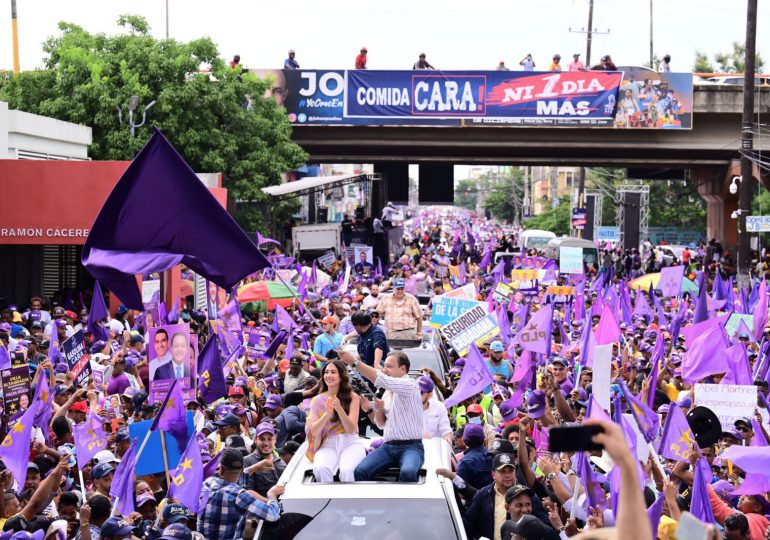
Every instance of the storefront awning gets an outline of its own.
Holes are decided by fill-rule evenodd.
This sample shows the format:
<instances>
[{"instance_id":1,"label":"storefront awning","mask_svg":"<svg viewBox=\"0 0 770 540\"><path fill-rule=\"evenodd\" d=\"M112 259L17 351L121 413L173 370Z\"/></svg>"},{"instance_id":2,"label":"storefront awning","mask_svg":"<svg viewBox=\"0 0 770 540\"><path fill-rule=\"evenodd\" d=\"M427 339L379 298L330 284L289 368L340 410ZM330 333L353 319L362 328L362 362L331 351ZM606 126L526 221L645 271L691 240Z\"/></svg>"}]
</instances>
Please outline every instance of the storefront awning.
<instances>
[{"instance_id":1,"label":"storefront awning","mask_svg":"<svg viewBox=\"0 0 770 540\"><path fill-rule=\"evenodd\" d=\"M308 177L278 185L262 188L262 191L278 199L284 199L296 197L325 190L329 188L336 187L358 182L371 181L379 181L382 175L376 174L362 174L360 175L342 175L315 177Z\"/></svg>"}]
</instances>

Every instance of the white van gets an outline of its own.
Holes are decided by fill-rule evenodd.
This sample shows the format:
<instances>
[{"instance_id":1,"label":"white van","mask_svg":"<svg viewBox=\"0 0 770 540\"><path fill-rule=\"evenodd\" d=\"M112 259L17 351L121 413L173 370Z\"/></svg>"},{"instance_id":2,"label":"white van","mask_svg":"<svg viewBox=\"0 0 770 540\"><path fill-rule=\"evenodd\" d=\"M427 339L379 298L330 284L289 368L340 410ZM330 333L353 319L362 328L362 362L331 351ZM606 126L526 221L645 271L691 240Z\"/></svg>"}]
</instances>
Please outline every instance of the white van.
<instances>
[{"instance_id":1,"label":"white van","mask_svg":"<svg viewBox=\"0 0 770 540\"><path fill-rule=\"evenodd\" d=\"M317 483L312 471L312 464L305 455L308 445L304 443L287 466L278 482L285 485L285 492L280 500L283 510L280 520L272 524L260 521L254 538L262 540L326 540L330 538L377 538L467 540L460 512L457 505L451 481L436 474L436 468L452 469L452 449L444 439L423 439L425 454L424 463L418 474L418 481L413 483L398 483L398 468L385 470L374 481L345 483ZM368 446L373 440L362 438L360 442Z\"/></svg>"},{"instance_id":2,"label":"white van","mask_svg":"<svg viewBox=\"0 0 770 540\"><path fill-rule=\"evenodd\" d=\"M529 249L535 249L539 251L544 251L549 241L556 237L555 233L548 231L531 229L533 230L524 230L519 236L522 251L525 252Z\"/></svg>"}]
</instances>

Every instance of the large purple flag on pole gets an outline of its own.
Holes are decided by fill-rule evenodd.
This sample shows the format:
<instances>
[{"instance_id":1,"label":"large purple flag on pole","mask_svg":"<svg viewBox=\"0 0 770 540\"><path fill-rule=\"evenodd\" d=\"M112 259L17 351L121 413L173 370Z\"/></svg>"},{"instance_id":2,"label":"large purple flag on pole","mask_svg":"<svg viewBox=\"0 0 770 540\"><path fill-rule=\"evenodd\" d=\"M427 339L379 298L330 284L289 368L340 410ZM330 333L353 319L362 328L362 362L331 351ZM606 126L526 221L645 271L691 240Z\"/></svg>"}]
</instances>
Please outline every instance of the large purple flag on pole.
<instances>
[{"instance_id":1,"label":"large purple flag on pole","mask_svg":"<svg viewBox=\"0 0 770 540\"><path fill-rule=\"evenodd\" d=\"M720 373L726 373L729 367L726 357L727 345L725 340L723 328L718 325L709 329L695 340L683 359L681 367L682 379L689 383L693 384L710 375Z\"/></svg>"},{"instance_id":2,"label":"large purple flag on pole","mask_svg":"<svg viewBox=\"0 0 770 540\"><path fill-rule=\"evenodd\" d=\"M545 355L548 351L552 329L553 304L546 306L541 306L539 310L534 313L527 324L519 331L513 341L519 344L523 347L521 348Z\"/></svg>"},{"instance_id":3,"label":"large purple flag on pole","mask_svg":"<svg viewBox=\"0 0 770 540\"><path fill-rule=\"evenodd\" d=\"M664 267L661 271L661 277L658 286L664 296L669 297L677 296L681 294L681 290L685 267L681 265L677 266Z\"/></svg>"},{"instance_id":4,"label":"large purple flag on pole","mask_svg":"<svg viewBox=\"0 0 770 540\"><path fill-rule=\"evenodd\" d=\"M42 402L33 402L19 420L11 426L0 447L0 458L11 473L18 485L18 494L22 491L26 481L32 431L34 421Z\"/></svg>"},{"instance_id":5,"label":"large purple flag on pole","mask_svg":"<svg viewBox=\"0 0 770 540\"><path fill-rule=\"evenodd\" d=\"M683 412L677 404L672 403L669 409L660 442L659 450L659 454L668 459L683 461L687 460L692 446L695 441L692 431Z\"/></svg>"},{"instance_id":6,"label":"large purple flag on pole","mask_svg":"<svg viewBox=\"0 0 770 540\"><path fill-rule=\"evenodd\" d=\"M701 278L699 282L699 289L698 296L693 317L693 323L696 324L708 320L708 298L706 292L705 276L701 273Z\"/></svg>"},{"instance_id":7,"label":"large purple flag on pole","mask_svg":"<svg viewBox=\"0 0 770 540\"><path fill-rule=\"evenodd\" d=\"M660 493L655 501L647 510L648 518L650 522L652 532L655 538L658 538L657 532L661 517L664 503L665 501L665 497L663 493Z\"/></svg>"},{"instance_id":8,"label":"large purple flag on pole","mask_svg":"<svg viewBox=\"0 0 770 540\"><path fill-rule=\"evenodd\" d=\"M765 325L767 321L768 306L767 303L767 284L764 277L758 291L758 295L757 304L753 311L754 332L754 336L757 341L762 337Z\"/></svg>"},{"instance_id":9,"label":"large purple flag on pole","mask_svg":"<svg viewBox=\"0 0 770 540\"><path fill-rule=\"evenodd\" d=\"M692 490L692 497L690 507L690 513L703 522L709 524L713 524L715 520L708 491L708 486L710 479L704 476L704 470L709 470L708 463L704 468L702 464L706 458L700 457L694 469L694 476Z\"/></svg>"},{"instance_id":10,"label":"large purple flag on pole","mask_svg":"<svg viewBox=\"0 0 770 540\"><path fill-rule=\"evenodd\" d=\"M200 508L200 497L203 478L203 467L200 448L197 437L193 436L180 458L178 467L171 474L171 484L168 491L168 497L180 503L193 512L198 512Z\"/></svg>"},{"instance_id":11,"label":"large purple flag on pole","mask_svg":"<svg viewBox=\"0 0 770 540\"><path fill-rule=\"evenodd\" d=\"M76 445L76 453L78 465L81 468L85 467L94 456L99 452L108 448L108 437L103 430L101 417L90 410L85 422L73 426L73 434Z\"/></svg>"},{"instance_id":12,"label":"large purple flag on pole","mask_svg":"<svg viewBox=\"0 0 770 540\"><path fill-rule=\"evenodd\" d=\"M143 310L143 306L135 275L163 271L182 264L225 289L229 289L245 276L271 264L209 191L158 129L136 157L113 189L96 218L82 251L82 262L92 275L113 292L131 309Z\"/></svg>"},{"instance_id":13,"label":"large purple flag on pole","mask_svg":"<svg viewBox=\"0 0 770 540\"><path fill-rule=\"evenodd\" d=\"M220 351L216 334L213 334L205 345L199 356L198 363L199 383L198 388L205 402L210 405L220 398L227 396L228 391L222 365Z\"/></svg>"},{"instance_id":14,"label":"large purple flag on pole","mask_svg":"<svg viewBox=\"0 0 770 540\"><path fill-rule=\"evenodd\" d=\"M720 384L749 385L753 385L753 380L745 346L741 342L731 347L726 350L726 358L728 369L724 377Z\"/></svg>"},{"instance_id":15,"label":"large purple flag on pole","mask_svg":"<svg viewBox=\"0 0 770 540\"><path fill-rule=\"evenodd\" d=\"M110 489L110 495L112 499L118 498L115 502L115 513L126 517L134 511L134 492L136 461L136 454L138 439L135 438L122 458L115 472Z\"/></svg>"},{"instance_id":16,"label":"large purple flag on pole","mask_svg":"<svg viewBox=\"0 0 770 540\"><path fill-rule=\"evenodd\" d=\"M175 379L167 395L150 428L151 431L155 431L160 430L171 433L177 443L178 448L186 448L188 441L188 431L184 401L179 383L179 379Z\"/></svg>"},{"instance_id":17,"label":"large purple flag on pole","mask_svg":"<svg viewBox=\"0 0 770 540\"><path fill-rule=\"evenodd\" d=\"M680 333L684 335L686 344L688 348L693 347L695 340L710 330L717 327L722 327L727 321L731 315L729 313L719 317L715 317L699 323L688 326L682 327Z\"/></svg>"},{"instance_id":18,"label":"large purple flag on pole","mask_svg":"<svg viewBox=\"0 0 770 540\"><path fill-rule=\"evenodd\" d=\"M107 330L103 327L103 319L108 316L108 312L100 285L96 280L94 287L91 308L88 315L88 321L87 328L94 337L94 341L107 341L109 337Z\"/></svg>"},{"instance_id":19,"label":"large purple flag on pole","mask_svg":"<svg viewBox=\"0 0 770 540\"><path fill-rule=\"evenodd\" d=\"M621 336L621 331L613 313L612 308L607 304L605 304L598 324L594 334L596 345L605 345L613 343Z\"/></svg>"},{"instance_id":20,"label":"large purple flag on pole","mask_svg":"<svg viewBox=\"0 0 770 540\"><path fill-rule=\"evenodd\" d=\"M657 438L660 426L660 417L645 403L631 393L624 382L621 382L620 387L626 400L630 406L631 412L639 427L641 433L648 443Z\"/></svg>"},{"instance_id":21,"label":"large purple flag on pole","mask_svg":"<svg viewBox=\"0 0 770 540\"><path fill-rule=\"evenodd\" d=\"M486 387L490 385L494 382L494 378L490 372L480 352L475 344L471 344L462 373L455 389L452 394L444 403L447 409L482 391Z\"/></svg>"}]
</instances>

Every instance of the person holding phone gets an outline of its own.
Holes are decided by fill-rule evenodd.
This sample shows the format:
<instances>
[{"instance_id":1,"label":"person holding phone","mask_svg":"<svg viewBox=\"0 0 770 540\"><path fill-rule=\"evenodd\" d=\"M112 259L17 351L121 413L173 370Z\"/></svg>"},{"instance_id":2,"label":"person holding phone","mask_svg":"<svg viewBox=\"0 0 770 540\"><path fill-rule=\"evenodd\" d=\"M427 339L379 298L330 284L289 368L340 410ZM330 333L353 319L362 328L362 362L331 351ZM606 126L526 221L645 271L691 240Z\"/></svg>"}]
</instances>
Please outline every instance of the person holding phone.
<instances>
[{"instance_id":1,"label":"person holding phone","mask_svg":"<svg viewBox=\"0 0 770 540\"><path fill-rule=\"evenodd\" d=\"M354 471L367 454L358 439L358 419L360 408L360 397L353 392L345 364L338 360L331 360L322 368L320 394L312 399L306 422L306 429L308 444L307 456L313 463L313 471L316 481L326 483L333 482L335 475L339 469L339 477L341 482L351 482L355 480Z\"/></svg>"}]
</instances>

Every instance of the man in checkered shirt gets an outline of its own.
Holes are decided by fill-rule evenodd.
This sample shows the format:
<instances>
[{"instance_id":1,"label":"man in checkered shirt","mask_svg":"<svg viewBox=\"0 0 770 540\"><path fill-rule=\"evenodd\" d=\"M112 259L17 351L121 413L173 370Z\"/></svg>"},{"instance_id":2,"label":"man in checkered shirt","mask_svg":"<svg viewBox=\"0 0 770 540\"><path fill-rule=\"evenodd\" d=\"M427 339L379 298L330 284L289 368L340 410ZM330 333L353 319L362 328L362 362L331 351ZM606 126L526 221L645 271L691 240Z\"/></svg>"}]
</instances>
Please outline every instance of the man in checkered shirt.
<instances>
[{"instance_id":1,"label":"man in checkered shirt","mask_svg":"<svg viewBox=\"0 0 770 540\"><path fill-rule=\"evenodd\" d=\"M240 451L233 449L226 449L221 457L219 469L219 477L211 477L203 483L202 496L206 502L197 524L197 531L208 539L218 538L239 540L243 538L247 518L253 516L273 522L279 519L281 511L277 498L284 492L284 486L275 485L267 493L267 503L260 500L256 493L238 486L237 482L243 471L243 456Z\"/></svg>"}]
</instances>

